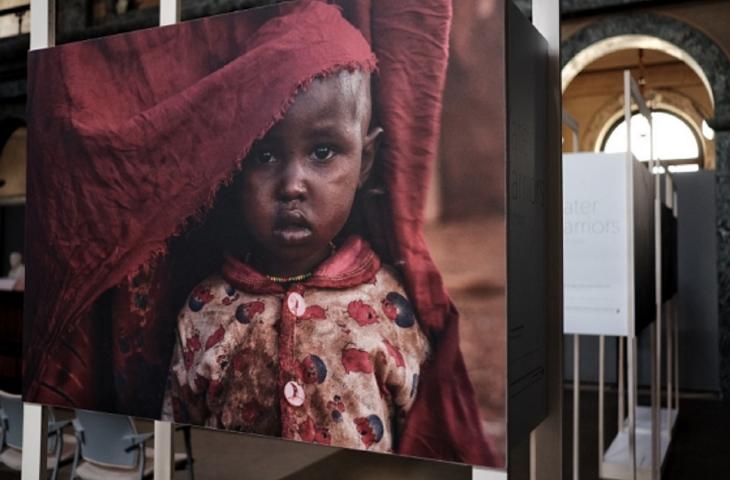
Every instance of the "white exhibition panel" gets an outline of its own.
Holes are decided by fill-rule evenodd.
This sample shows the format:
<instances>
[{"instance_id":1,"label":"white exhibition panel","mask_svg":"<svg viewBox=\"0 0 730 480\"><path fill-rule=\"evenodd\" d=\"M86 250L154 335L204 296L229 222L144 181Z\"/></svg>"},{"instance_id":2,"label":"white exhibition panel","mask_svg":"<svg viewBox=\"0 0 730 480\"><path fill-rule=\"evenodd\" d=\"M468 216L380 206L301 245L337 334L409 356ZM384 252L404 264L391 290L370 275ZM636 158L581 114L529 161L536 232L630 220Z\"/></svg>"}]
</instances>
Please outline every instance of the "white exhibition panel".
<instances>
[{"instance_id":1,"label":"white exhibition panel","mask_svg":"<svg viewBox=\"0 0 730 480\"><path fill-rule=\"evenodd\" d=\"M626 154L584 153L563 155L564 245L564 334L627 336L633 331L634 310L633 193L632 188L634 167Z\"/></svg>"}]
</instances>

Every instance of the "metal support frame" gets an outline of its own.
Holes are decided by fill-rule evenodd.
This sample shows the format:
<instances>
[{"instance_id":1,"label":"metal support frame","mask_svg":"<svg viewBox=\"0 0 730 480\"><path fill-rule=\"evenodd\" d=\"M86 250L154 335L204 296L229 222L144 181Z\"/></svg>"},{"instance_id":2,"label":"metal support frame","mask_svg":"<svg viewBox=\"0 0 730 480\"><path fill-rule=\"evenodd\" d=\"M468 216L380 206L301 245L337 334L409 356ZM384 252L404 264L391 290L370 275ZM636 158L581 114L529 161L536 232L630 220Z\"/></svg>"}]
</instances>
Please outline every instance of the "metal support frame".
<instances>
[{"instance_id":1,"label":"metal support frame","mask_svg":"<svg viewBox=\"0 0 730 480\"><path fill-rule=\"evenodd\" d=\"M626 470L633 479L637 479L636 444L636 421L637 365L637 340L635 336L631 335L626 337L618 337L620 350L623 350L624 341L626 345L626 360L628 408L628 419L619 416L619 423L618 436L627 436L628 444L629 463ZM616 472L608 469L606 462L605 433L605 392L606 336L599 335L599 378L598 393L599 397L598 408L598 474L599 478L616 478ZM619 357L623 359L623 352L621 352Z\"/></svg>"},{"instance_id":2,"label":"metal support frame","mask_svg":"<svg viewBox=\"0 0 730 480\"><path fill-rule=\"evenodd\" d=\"M661 418L660 411L661 393L660 389L661 359L660 355L661 331L656 331L659 324L658 319L656 325L651 327L650 336L650 340L652 356L651 363L651 374L652 378L651 385L651 391L652 437L652 453L651 478L658 480L660 468L661 434Z\"/></svg>"},{"instance_id":3,"label":"metal support frame","mask_svg":"<svg viewBox=\"0 0 730 480\"><path fill-rule=\"evenodd\" d=\"M574 344L573 367L573 431L572 454L572 476L573 480L579 480L580 448L579 449L580 441L580 335L576 334L573 337ZM571 132L572 140L572 151L576 153L579 149L580 130L578 121L568 112L564 110L562 112L562 124L568 128Z\"/></svg>"},{"instance_id":4,"label":"metal support frame","mask_svg":"<svg viewBox=\"0 0 730 480\"><path fill-rule=\"evenodd\" d=\"M673 373L674 397L675 405L669 404L670 411L674 411L674 415L678 415L679 411L679 337L679 323L678 310L675 297L672 301L672 314L670 318L670 322L672 326L672 336L669 340L672 344L674 353L672 358L673 366ZM677 192L672 192L672 209L673 215L676 219L678 216L678 197Z\"/></svg>"},{"instance_id":5,"label":"metal support frame","mask_svg":"<svg viewBox=\"0 0 730 480\"><path fill-rule=\"evenodd\" d=\"M629 430L628 435L629 440L630 470L632 473L632 479L636 479L637 468L636 441L636 415L637 393L637 338L632 334L627 341L627 346L628 350L627 354L628 380L628 402L629 406L628 417L629 418L628 425Z\"/></svg>"},{"instance_id":6,"label":"metal support frame","mask_svg":"<svg viewBox=\"0 0 730 480\"><path fill-rule=\"evenodd\" d=\"M173 435L174 429L173 424L169 422L155 421L154 424L154 480L171 480L174 474L174 448Z\"/></svg>"},{"instance_id":7,"label":"metal support frame","mask_svg":"<svg viewBox=\"0 0 730 480\"><path fill-rule=\"evenodd\" d=\"M623 435L626 426L629 461L628 470L630 477L635 480L637 476L637 439L636 435L637 411L637 343L635 327L635 319L632 313L628 334L624 337L617 337L618 348L618 436ZM646 116L651 126L651 117L650 112L640 93L638 86L631 77L629 71L624 72L624 113L626 128L627 147L626 152L630 179L633 175L632 168L633 157L631 149L631 124L632 116L631 107L634 101L638 105L640 112ZM599 455L599 477L615 475L615 472L607 472L605 462L606 450L604 450L604 432L605 418L603 412L605 390L604 386L605 376L605 337L601 336L599 387ZM629 218L632 218L633 198L627 204ZM633 299L633 278L629 279L630 298ZM626 348L626 377L624 377L624 344ZM627 406L628 420L625 416L625 406ZM627 395L627 405L623 402ZM629 234L629 243L633 235ZM628 229L632 229L631 221Z\"/></svg>"},{"instance_id":8,"label":"metal support frame","mask_svg":"<svg viewBox=\"0 0 730 480\"><path fill-rule=\"evenodd\" d=\"M605 382L605 336L601 335L599 338L599 384L598 388L599 392L598 419L599 424L598 433L599 467L599 477L603 477L602 468L603 470L605 448L604 447L604 427L605 423L604 414L604 404L605 392L604 388Z\"/></svg>"},{"instance_id":9,"label":"metal support frame","mask_svg":"<svg viewBox=\"0 0 730 480\"><path fill-rule=\"evenodd\" d=\"M573 472L573 480L580 480L579 472L580 434L580 364L579 360L580 356L580 335L573 335L574 341L573 390L573 440L572 444L573 450L572 454Z\"/></svg>"},{"instance_id":10,"label":"metal support frame","mask_svg":"<svg viewBox=\"0 0 730 480\"><path fill-rule=\"evenodd\" d=\"M605 339L601 336L600 345L599 388L599 471L600 478L650 478L656 480L660 479L663 454L670 440L676 412L674 405L678 398L678 376L676 309L672 300L666 304L666 327L663 329L661 286L662 267L661 236L661 179L659 175L654 175L655 251L655 319L651 326L651 378L650 441L645 426L641 434L641 443L637 444L637 425L642 417L642 426L646 420L644 416L637 417L637 341L634 321L626 338L618 337L618 389L619 393L618 412L618 428L617 445L628 444L628 465L619 468L616 464L605 462L607 453L621 451L622 446L615 450L604 450L603 440L604 434L604 401ZM650 152L649 167L655 174L658 163L654 160L652 122L650 111L629 71L624 72L624 111L627 133L627 156L630 164L632 160L631 145L631 130L632 104L637 105L640 113L646 117L650 127ZM666 415L662 415L662 345L666 341L666 380L667 404ZM676 209L676 203L667 177L667 203ZM651 456L651 463L648 467L644 462L640 467L637 461L637 450L642 450L642 459ZM626 373L628 384L624 391L624 342L626 342ZM628 420L624 416L624 396L628 399Z\"/></svg>"},{"instance_id":11,"label":"metal support frame","mask_svg":"<svg viewBox=\"0 0 730 480\"><path fill-rule=\"evenodd\" d=\"M39 480L47 478L47 408L42 405L23 402L23 450L21 476L22 480ZM31 8L30 51L55 46L55 0L32 0Z\"/></svg>"},{"instance_id":12,"label":"metal support frame","mask_svg":"<svg viewBox=\"0 0 730 480\"><path fill-rule=\"evenodd\" d=\"M552 116L546 123L548 143L546 156L548 163L546 182L547 187L548 249L552 254L548 256L547 268L551 279L547 287L548 302L546 343L547 341L546 375L548 415L529 436L530 480L550 480L562 478L562 392L563 380L562 369L563 337L562 314L562 237L561 144L560 140L561 102L559 55L560 45L560 0L532 0L532 22L548 43L548 75L546 79L553 88L548 89L548 111ZM508 472L472 467L472 479L477 480L503 479L508 477Z\"/></svg>"},{"instance_id":13,"label":"metal support frame","mask_svg":"<svg viewBox=\"0 0 730 480\"><path fill-rule=\"evenodd\" d=\"M179 22L181 18L180 14L181 12L181 0L160 0L160 12L159 19L160 26L164 26L174 24Z\"/></svg>"},{"instance_id":14,"label":"metal support frame","mask_svg":"<svg viewBox=\"0 0 730 480\"><path fill-rule=\"evenodd\" d=\"M173 424L169 422L154 421L154 480L172 480L174 473L174 431ZM172 25L180 21L181 0L160 0L160 9L159 20L160 26Z\"/></svg>"},{"instance_id":15,"label":"metal support frame","mask_svg":"<svg viewBox=\"0 0 730 480\"><path fill-rule=\"evenodd\" d=\"M673 371L675 408L673 410L677 416L679 412L679 329L679 320L676 298L672 300L673 304L673 314L671 319L673 336L671 340L674 352L673 359L674 366ZM676 219L678 216L678 196L677 192L673 192L672 199L672 209L673 215ZM670 409L672 409L672 405L670 403Z\"/></svg>"},{"instance_id":16,"label":"metal support frame","mask_svg":"<svg viewBox=\"0 0 730 480\"><path fill-rule=\"evenodd\" d=\"M655 181L655 211L655 290L656 318L652 336L654 340L653 358L652 399L651 405L652 409L652 479L659 480L661 473L662 456L661 437L661 406L662 402L661 395L662 369L661 361L662 349L662 254L661 221L661 180L658 172L654 175ZM651 120L649 120L650 168L655 171L656 162L653 151L653 129Z\"/></svg>"},{"instance_id":17,"label":"metal support frame","mask_svg":"<svg viewBox=\"0 0 730 480\"><path fill-rule=\"evenodd\" d=\"M667 350L666 357L667 372L666 375L666 401L667 405L666 414L666 430L665 434L668 440L672 438L674 421L679 411L678 400L679 400L678 387L678 349L677 345L678 337L678 332L677 325L678 319L675 294L675 296L666 302L666 325L665 330ZM676 219L677 213L677 194L674 190L674 185L671 174L670 175L668 169L665 178L665 202L672 210L672 214Z\"/></svg>"},{"instance_id":18,"label":"metal support frame","mask_svg":"<svg viewBox=\"0 0 730 480\"><path fill-rule=\"evenodd\" d=\"M673 323L672 319L674 314L673 299L666 304L666 321L665 332L667 349L666 352L666 366L667 370L666 375L666 399L667 405L666 432L667 438L671 438L671 430L673 411L673 366L672 358L673 352L672 337ZM665 196L664 200L665 204L669 206L674 214L674 205L673 180L667 168L665 179Z\"/></svg>"},{"instance_id":19,"label":"metal support frame","mask_svg":"<svg viewBox=\"0 0 730 480\"><path fill-rule=\"evenodd\" d=\"M173 442L173 435L174 429L172 423L166 422L155 421L155 461L154 476L155 480L171 480L175 471L174 462L175 452ZM180 21L180 0L160 0L160 26L172 25Z\"/></svg>"},{"instance_id":20,"label":"metal support frame","mask_svg":"<svg viewBox=\"0 0 730 480\"><path fill-rule=\"evenodd\" d=\"M627 340L628 413L628 438L630 461L630 469L633 479L636 479L637 471L637 445L636 440L637 388L638 384L637 377L638 370L637 365L637 342L634 317ZM632 117L631 106L635 102L641 114L645 116L650 126L650 144L651 140L652 122L651 113L642 96L638 86L627 69L624 73L624 114L626 126L627 149L628 164L632 166L633 156L631 146L631 129ZM623 425L623 417L618 420ZM630 204L628 208L634 208Z\"/></svg>"},{"instance_id":21,"label":"metal support frame","mask_svg":"<svg viewBox=\"0 0 730 480\"><path fill-rule=\"evenodd\" d=\"M55 0L33 0L30 5L31 11L30 51L55 46L55 18L56 4Z\"/></svg>"},{"instance_id":22,"label":"metal support frame","mask_svg":"<svg viewBox=\"0 0 730 480\"><path fill-rule=\"evenodd\" d=\"M674 313L673 300L671 300L666 307L667 322L665 327L666 343L667 347L666 360L667 372L666 376L667 380L666 384L667 410L667 429L666 433L670 438L671 434L671 421L673 413L673 360L672 362L673 350L672 340L673 332L673 323L672 318Z\"/></svg>"},{"instance_id":23,"label":"metal support frame","mask_svg":"<svg viewBox=\"0 0 730 480\"><path fill-rule=\"evenodd\" d=\"M571 131L572 137L572 152L579 152L579 123L568 111L562 110L562 123Z\"/></svg>"},{"instance_id":24,"label":"metal support frame","mask_svg":"<svg viewBox=\"0 0 730 480\"><path fill-rule=\"evenodd\" d=\"M618 345L618 428L617 432L623 432L624 428L625 410L625 341L626 341L625 337L618 337L617 341Z\"/></svg>"},{"instance_id":25,"label":"metal support frame","mask_svg":"<svg viewBox=\"0 0 730 480\"><path fill-rule=\"evenodd\" d=\"M531 478L535 480L560 478L562 474L562 445L559 440L562 436L562 303L551 306L547 341L551 343L548 352L547 376L549 415L531 435ZM47 423L47 409L41 405L25 403L24 408L24 442L23 469L23 480L44 479L46 475ZM549 78L556 87L556 91L549 91L550 111L560 111L559 67L560 23L560 8L558 0L533 1L533 23L549 42ZM31 25L30 46L31 50L55 46L55 0L34 0L31 4ZM155 461L154 478L158 480L168 480L172 478L173 466L173 428L171 423L155 421ZM549 133L551 164L556 157L558 163L549 170L549 185L558 186L558 191L552 193L553 205L560 207L560 167L559 143L554 131ZM180 21L180 0L160 0L160 26L171 25ZM473 479L504 478L504 473L474 468ZM562 281L554 283L549 298L560 299ZM548 232L553 248L561 242L560 230ZM551 270L560 273L560 265L550 265ZM577 138L573 143L576 149ZM559 254L554 258L563 258Z\"/></svg>"},{"instance_id":26,"label":"metal support frame","mask_svg":"<svg viewBox=\"0 0 730 480\"><path fill-rule=\"evenodd\" d=\"M45 480L47 477L47 423L47 407L37 404L23 403L23 446L21 476L22 480Z\"/></svg>"},{"instance_id":27,"label":"metal support frame","mask_svg":"<svg viewBox=\"0 0 730 480\"><path fill-rule=\"evenodd\" d=\"M547 261L548 282L547 293L548 303L546 337L547 346L546 365L546 377L548 416L532 433L530 439L530 476L532 480L552 480L562 478L562 464L563 352L563 326L562 221L562 160L560 136L561 116L560 59L560 0L532 0L532 23L548 42L547 80L549 88L547 92L547 111L549 115L545 125L547 132L547 142L546 157L548 164L546 176L547 246L549 254Z\"/></svg>"}]
</instances>

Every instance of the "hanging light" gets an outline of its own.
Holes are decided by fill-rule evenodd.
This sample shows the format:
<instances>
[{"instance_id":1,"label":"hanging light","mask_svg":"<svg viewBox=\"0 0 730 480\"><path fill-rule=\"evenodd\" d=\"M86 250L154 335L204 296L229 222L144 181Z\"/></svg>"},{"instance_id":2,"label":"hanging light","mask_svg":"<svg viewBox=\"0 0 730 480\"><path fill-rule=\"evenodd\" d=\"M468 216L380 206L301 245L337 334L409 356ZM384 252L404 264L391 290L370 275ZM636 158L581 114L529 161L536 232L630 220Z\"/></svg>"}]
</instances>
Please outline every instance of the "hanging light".
<instances>
[{"instance_id":1,"label":"hanging light","mask_svg":"<svg viewBox=\"0 0 730 480\"><path fill-rule=\"evenodd\" d=\"M642 97L645 97L645 89L647 82L645 74L644 55L644 49L638 48L638 65L639 71L638 82L639 89Z\"/></svg>"}]
</instances>

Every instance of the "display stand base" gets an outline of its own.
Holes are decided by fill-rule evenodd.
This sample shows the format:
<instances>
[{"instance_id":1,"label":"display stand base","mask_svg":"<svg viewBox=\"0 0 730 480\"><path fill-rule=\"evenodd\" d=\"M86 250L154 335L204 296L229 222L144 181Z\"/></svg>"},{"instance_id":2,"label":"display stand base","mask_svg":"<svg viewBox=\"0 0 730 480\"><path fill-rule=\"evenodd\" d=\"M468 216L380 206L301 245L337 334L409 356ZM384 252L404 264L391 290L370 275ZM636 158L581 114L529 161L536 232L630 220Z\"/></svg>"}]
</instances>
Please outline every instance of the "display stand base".
<instances>
[{"instance_id":1,"label":"display stand base","mask_svg":"<svg viewBox=\"0 0 730 480\"><path fill-rule=\"evenodd\" d=\"M651 407L647 406L638 406L636 409L636 429L637 433L642 432L651 433L652 425L652 416ZM673 431L676 422L677 414L677 409L673 409L671 413L671 423L668 430L667 425L667 421L669 417L667 408L660 408L661 428L660 430L665 437L667 432L668 431ZM625 427L628 427L628 418L625 422Z\"/></svg>"},{"instance_id":2,"label":"display stand base","mask_svg":"<svg viewBox=\"0 0 730 480\"><path fill-rule=\"evenodd\" d=\"M625 427L623 431L618 433L610 445L604 456L604 460L600 469L600 478L604 479L627 480L633 480L629 447L629 435L628 426L625 422ZM652 438L651 407L639 406L636 410L636 457L637 467L636 476L637 480L651 480L652 470ZM672 410L671 425L667 429L667 421L670 417L666 409L660 409L661 423L661 448L660 452L661 458L660 464L663 464L671 438L668 432L672 431L676 422L677 410Z\"/></svg>"}]
</instances>

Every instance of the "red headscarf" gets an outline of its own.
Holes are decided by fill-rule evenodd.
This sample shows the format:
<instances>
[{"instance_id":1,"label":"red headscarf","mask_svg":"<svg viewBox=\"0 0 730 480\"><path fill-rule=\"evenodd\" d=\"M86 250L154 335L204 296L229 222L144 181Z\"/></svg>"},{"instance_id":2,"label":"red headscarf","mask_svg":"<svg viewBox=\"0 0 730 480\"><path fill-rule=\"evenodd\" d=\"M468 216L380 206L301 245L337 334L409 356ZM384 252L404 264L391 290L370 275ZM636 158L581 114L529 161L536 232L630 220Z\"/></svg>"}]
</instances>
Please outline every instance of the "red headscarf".
<instances>
[{"instance_id":1,"label":"red headscarf","mask_svg":"<svg viewBox=\"0 0 730 480\"><path fill-rule=\"evenodd\" d=\"M437 151L451 12L450 0L340 0L341 10L320 1L309 1L225 15L33 52L29 55L29 168L27 240L26 344L24 398L29 401L157 417L172 346L175 313L184 295L216 259L200 254L204 228L192 228L212 204L220 187L230 181L254 141L262 136L283 115L295 94L314 78L343 69L372 70L378 57L373 96L375 115L385 134L377 160L386 196L370 203L382 227L370 238L382 254L400 267L423 328L433 341L434 353L423 374L424 381L399 443L398 453L491 466L495 463L483 435L472 388L459 348L457 314L445 292L440 276L429 255L422 235L423 213L429 174Z\"/></svg>"}]
</instances>

